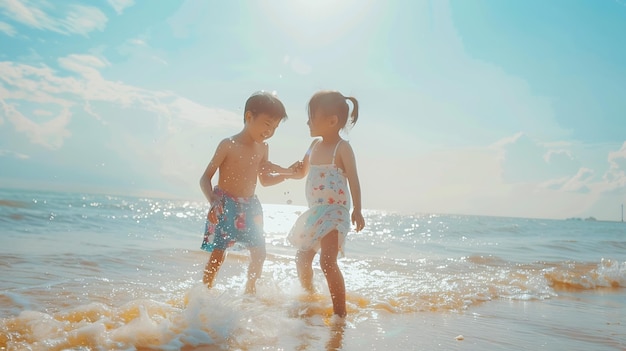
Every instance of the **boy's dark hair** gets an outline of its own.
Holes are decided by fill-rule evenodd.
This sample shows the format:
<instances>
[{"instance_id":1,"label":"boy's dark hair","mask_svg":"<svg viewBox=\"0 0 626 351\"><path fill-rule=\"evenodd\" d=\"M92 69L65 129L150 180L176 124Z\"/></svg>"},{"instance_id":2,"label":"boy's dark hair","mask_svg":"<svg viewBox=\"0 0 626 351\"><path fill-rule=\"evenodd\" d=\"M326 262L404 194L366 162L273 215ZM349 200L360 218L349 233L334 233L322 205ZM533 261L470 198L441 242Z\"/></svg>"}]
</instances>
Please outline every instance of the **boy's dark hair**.
<instances>
[{"instance_id":1,"label":"boy's dark hair","mask_svg":"<svg viewBox=\"0 0 626 351\"><path fill-rule=\"evenodd\" d=\"M249 111L255 115L264 113L267 114L273 118L279 118L282 120L286 120L287 116L284 105L282 103L274 94L264 91L260 91L251 95L246 102L244 112L244 114Z\"/></svg>"}]
</instances>

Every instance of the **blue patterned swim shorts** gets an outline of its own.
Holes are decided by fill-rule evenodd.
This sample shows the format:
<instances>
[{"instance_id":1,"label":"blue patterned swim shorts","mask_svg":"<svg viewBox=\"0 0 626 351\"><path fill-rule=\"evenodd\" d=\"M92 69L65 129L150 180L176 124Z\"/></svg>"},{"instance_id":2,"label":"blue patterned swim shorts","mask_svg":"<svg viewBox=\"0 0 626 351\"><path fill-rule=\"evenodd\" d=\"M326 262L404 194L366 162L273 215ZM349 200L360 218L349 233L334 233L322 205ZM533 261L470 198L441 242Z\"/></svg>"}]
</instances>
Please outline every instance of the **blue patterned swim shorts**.
<instances>
[{"instance_id":1,"label":"blue patterned swim shorts","mask_svg":"<svg viewBox=\"0 0 626 351\"><path fill-rule=\"evenodd\" d=\"M207 217L204 236L201 249L210 252L214 249L225 250L237 243L243 244L248 248L261 246L265 246L265 241L263 227L263 217L262 206L256 195L251 197L232 197L216 187L214 190L217 195L220 196L220 200L212 206ZM215 224L210 219L212 211L217 220Z\"/></svg>"}]
</instances>

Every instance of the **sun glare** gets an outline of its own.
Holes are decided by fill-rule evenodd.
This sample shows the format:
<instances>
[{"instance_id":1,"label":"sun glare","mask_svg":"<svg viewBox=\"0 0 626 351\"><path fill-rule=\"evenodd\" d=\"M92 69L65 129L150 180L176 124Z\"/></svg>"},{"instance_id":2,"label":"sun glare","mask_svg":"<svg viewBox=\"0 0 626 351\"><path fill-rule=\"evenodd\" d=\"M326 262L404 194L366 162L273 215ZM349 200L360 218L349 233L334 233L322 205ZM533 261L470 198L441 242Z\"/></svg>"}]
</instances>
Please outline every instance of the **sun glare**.
<instances>
[{"instance_id":1,"label":"sun glare","mask_svg":"<svg viewBox=\"0 0 626 351\"><path fill-rule=\"evenodd\" d=\"M373 0L294 0L281 2L275 1L266 1L263 5L263 9L271 20L282 28L281 29L297 40L305 40L309 42L322 44L345 34L352 29L365 18Z\"/></svg>"},{"instance_id":2,"label":"sun glare","mask_svg":"<svg viewBox=\"0 0 626 351\"><path fill-rule=\"evenodd\" d=\"M342 13L349 12L351 8L353 11L357 5L358 7L358 1L352 0L338 0L340 1L332 0L296 0L291 2L292 6L298 8L301 13L305 14L308 18L332 17Z\"/></svg>"}]
</instances>

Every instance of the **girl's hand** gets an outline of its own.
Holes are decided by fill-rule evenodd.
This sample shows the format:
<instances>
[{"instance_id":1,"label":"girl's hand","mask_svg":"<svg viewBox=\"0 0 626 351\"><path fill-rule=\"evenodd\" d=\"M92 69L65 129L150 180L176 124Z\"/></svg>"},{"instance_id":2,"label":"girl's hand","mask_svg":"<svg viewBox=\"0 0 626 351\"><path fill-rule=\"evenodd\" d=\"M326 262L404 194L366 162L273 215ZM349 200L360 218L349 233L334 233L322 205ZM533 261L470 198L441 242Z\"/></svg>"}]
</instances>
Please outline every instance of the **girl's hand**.
<instances>
[{"instance_id":1,"label":"girl's hand","mask_svg":"<svg viewBox=\"0 0 626 351\"><path fill-rule=\"evenodd\" d=\"M352 224L356 226L355 230L357 231L355 232L360 232L364 227L365 226L365 222L361 212L361 210L356 210L356 209L352 211L351 220Z\"/></svg>"}]
</instances>

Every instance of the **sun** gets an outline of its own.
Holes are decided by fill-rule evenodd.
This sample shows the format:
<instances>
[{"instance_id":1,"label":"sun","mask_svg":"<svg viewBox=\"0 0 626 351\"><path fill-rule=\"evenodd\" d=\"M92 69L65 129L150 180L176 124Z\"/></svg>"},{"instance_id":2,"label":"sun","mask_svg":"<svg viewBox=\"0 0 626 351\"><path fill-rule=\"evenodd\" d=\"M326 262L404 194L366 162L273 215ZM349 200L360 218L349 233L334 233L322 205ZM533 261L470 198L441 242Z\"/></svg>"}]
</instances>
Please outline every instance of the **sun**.
<instances>
[{"instance_id":1,"label":"sun","mask_svg":"<svg viewBox=\"0 0 626 351\"><path fill-rule=\"evenodd\" d=\"M322 44L344 35L356 26L363 24L372 9L373 0L304 0L276 1L268 0L263 3L263 10L274 24L280 26L281 30L297 40L313 44Z\"/></svg>"},{"instance_id":2,"label":"sun","mask_svg":"<svg viewBox=\"0 0 626 351\"><path fill-rule=\"evenodd\" d=\"M346 15L350 9L355 10L358 8L358 1L354 0L295 0L290 3L309 18L316 18L335 17L339 15Z\"/></svg>"}]
</instances>

